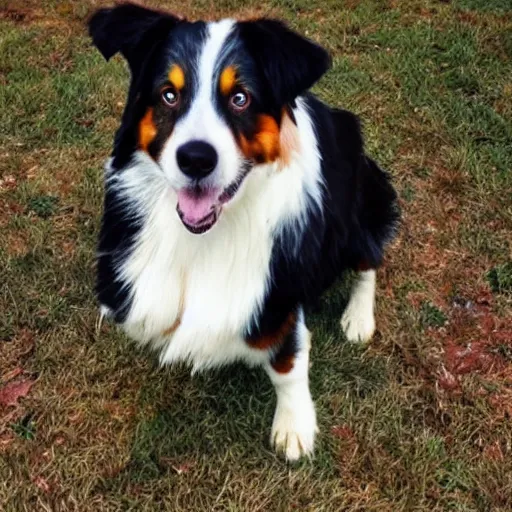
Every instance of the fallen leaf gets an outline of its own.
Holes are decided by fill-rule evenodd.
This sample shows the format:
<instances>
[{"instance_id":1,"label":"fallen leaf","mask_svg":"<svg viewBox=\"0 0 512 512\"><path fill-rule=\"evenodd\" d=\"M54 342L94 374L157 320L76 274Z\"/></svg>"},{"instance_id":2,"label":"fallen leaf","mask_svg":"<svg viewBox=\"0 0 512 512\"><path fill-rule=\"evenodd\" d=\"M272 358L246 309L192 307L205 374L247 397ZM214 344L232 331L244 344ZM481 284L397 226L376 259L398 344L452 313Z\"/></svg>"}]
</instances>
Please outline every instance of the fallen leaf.
<instances>
[{"instance_id":1,"label":"fallen leaf","mask_svg":"<svg viewBox=\"0 0 512 512\"><path fill-rule=\"evenodd\" d=\"M175 467L174 464L172 467L177 473L179 475L188 473L190 470L194 465L193 463L186 462Z\"/></svg>"},{"instance_id":2,"label":"fallen leaf","mask_svg":"<svg viewBox=\"0 0 512 512\"><path fill-rule=\"evenodd\" d=\"M47 481L47 480L40 476L38 476L33 479L34 484L45 493L49 493L50 491L50 486Z\"/></svg>"},{"instance_id":3,"label":"fallen leaf","mask_svg":"<svg viewBox=\"0 0 512 512\"><path fill-rule=\"evenodd\" d=\"M445 350L447 366L449 371L454 375L461 375L476 372L487 372L492 366L494 361L492 355L486 351L487 347L485 343L481 342L472 342L465 346L453 345L448 345Z\"/></svg>"},{"instance_id":4,"label":"fallen leaf","mask_svg":"<svg viewBox=\"0 0 512 512\"><path fill-rule=\"evenodd\" d=\"M449 391L453 391L459 387L459 383L457 379L453 374L448 371L443 367L442 372L438 379L438 385L443 389Z\"/></svg>"},{"instance_id":5,"label":"fallen leaf","mask_svg":"<svg viewBox=\"0 0 512 512\"><path fill-rule=\"evenodd\" d=\"M22 381L12 382L3 387L0 391L0 405L7 406L17 405L19 399L25 397L28 393L35 381L27 380Z\"/></svg>"},{"instance_id":6,"label":"fallen leaf","mask_svg":"<svg viewBox=\"0 0 512 512\"><path fill-rule=\"evenodd\" d=\"M14 435L10 432L5 432L0 435L0 453L8 448L12 443L15 439Z\"/></svg>"},{"instance_id":7,"label":"fallen leaf","mask_svg":"<svg viewBox=\"0 0 512 512\"><path fill-rule=\"evenodd\" d=\"M496 461L503 461L505 458L501 447L499 441L495 441L495 444L489 445L484 448L483 455L486 459Z\"/></svg>"},{"instance_id":8,"label":"fallen leaf","mask_svg":"<svg viewBox=\"0 0 512 512\"><path fill-rule=\"evenodd\" d=\"M331 428L331 430L332 434L338 438L343 439L351 439L355 438L355 435L352 429L346 425L341 425L343 426L335 426Z\"/></svg>"}]
</instances>

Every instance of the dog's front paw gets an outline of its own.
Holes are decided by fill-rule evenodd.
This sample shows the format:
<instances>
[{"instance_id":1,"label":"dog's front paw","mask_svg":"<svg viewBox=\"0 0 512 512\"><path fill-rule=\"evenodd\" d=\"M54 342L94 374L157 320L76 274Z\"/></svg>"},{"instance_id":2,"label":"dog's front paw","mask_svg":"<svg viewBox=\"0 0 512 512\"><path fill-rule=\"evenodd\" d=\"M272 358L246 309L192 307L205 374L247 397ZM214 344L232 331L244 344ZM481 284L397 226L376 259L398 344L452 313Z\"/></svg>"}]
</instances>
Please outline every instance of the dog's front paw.
<instances>
[{"instance_id":1,"label":"dog's front paw","mask_svg":"<svg viewBox=\"0 0 512 512\"><path fill-rule=\"evenodd\" d=\"M293 408L277 405L272 427L271 436L271 442L278 453L283 453L285 457L288 461L296 461L302 456L306 456L311 457L313 453L315 436L318 431L316 420L316 415L313 402L304 397L304 401Z\"/></svg>"},{"instance_id":2,"label":"dog's front paw","mask_svg":"<svg viewBox=\"0 0 512 512\"><path fill-rule=\"evenodd\" d=\"M367 307L357 302L351 303L350 301L343 315L340 323L346 337L349 342L358 343L356 342L364 343L370 340L375 330L375 321L373 312L373 308Z\"/></svg>"}]
</instances>

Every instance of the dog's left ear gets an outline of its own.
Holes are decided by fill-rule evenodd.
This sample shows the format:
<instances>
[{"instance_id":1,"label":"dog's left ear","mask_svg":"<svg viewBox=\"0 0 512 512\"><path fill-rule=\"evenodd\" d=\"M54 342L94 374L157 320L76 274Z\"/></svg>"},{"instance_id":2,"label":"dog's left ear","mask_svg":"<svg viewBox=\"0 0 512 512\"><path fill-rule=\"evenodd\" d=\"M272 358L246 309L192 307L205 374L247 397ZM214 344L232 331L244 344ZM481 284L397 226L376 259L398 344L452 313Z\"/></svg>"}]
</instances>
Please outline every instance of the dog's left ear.
<instances>
[{"instance_id":1,"label":"dog's left ear","mask_svg":"<svg viewBox=\"0 0 512 512\"><path fill-rule=\"evenodd\" d=\"M181 20L174 15L150 9L128 2L123 2L111 8L102 8L96 11L89 20L88 24L89 32L94 44L107 60L119 52L124 56L133 72L137 71L155 43L169 33Z\"/></svg>"},{"instance_id":2,"label":"dog's left ear","mask_svg":"<svg viewBox=\"0 0 512 512\"><path fill-rule=\"evenodd\" d=\"M241 38L245 46L265 77L271 90L273 98L279 107L291 102L299 95L311 87L329 68L331 64L331 59L327 51L319 45L291 30L283 23L277 20L267 19L241 22L238 24Z\"/></svg>"}]
</instances>

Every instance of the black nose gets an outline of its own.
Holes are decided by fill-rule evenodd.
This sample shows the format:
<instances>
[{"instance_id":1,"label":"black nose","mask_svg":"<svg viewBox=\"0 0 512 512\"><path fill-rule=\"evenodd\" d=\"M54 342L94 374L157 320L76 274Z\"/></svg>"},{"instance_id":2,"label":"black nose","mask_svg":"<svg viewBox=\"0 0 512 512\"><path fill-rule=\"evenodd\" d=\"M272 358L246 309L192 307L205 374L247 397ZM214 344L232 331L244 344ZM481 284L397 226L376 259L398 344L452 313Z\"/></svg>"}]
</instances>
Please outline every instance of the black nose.
<instances>
[{"instance_id":1,"label":"black nose","mask_svg":"<svg viewBox=\"0 0 512 512\"><path fill-rule=\"evenodd\" d=\"M217 164L218 158L216 150L209 144L200 140L195 140L186 143L179 147L177 151L177 159L178 165L182 172L188 176L198 179L205 177L213 171Z\"/></svg>"}]
</instances>

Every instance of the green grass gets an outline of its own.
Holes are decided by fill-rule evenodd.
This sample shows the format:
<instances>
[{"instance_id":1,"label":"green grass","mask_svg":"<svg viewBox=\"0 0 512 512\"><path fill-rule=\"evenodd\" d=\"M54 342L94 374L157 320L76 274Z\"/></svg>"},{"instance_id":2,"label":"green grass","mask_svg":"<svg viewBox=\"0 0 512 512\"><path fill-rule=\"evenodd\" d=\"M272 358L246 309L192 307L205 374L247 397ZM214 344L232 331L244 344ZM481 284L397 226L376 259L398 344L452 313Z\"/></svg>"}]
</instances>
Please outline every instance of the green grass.
<instances>
[{"instance_id":1,"label":"green grass","mask_svg":"<svg viewBox=\"0 0 512 512\"><path fill-rule=\"evenodd\" d=\"M421 323L426 327L442 327L446 322L446 317L442 311L438 308L428 302L424 302L421 307L420 311L421 319Z\"/></svg>"},{"instance_id":2,"label":"green grass","mask_svg":"<svg viewBox=\"0 0 512 512\"><path fill-rule=\"evenodd\" d=\"M507 0L409 1L346 0L190 1L180 3L154 2L194 16L274 14L329 48L334 57L333 68L314 89L325 101L354 111L363 118L368 151L390 170L402 199L403 225L379 276L376 335L367 349L346 345L338 325L351 280L340 281L307 316L313 335L311 385L321 430L314 459L289 468L269 447L268 439L275 401L272 387L261 372L238 365L191 378L188 368L158 369L154 357L136 349L112 325L96 329L97 312L94 294L94 253L102 202L102 163L108 155L126 95L127 69L118 57L106 64L86 39L84 23L92 2L53 0L42 9L34 0L20 9L13 1L0 19L0 214L0 388L23 377L35 381L27 397L0 412L0 509L5 510L219 510L509 511L512 507L512 375L510 368L512 345L511 251L512 211L512 8ZM482 356L468 355L469 346L483 347Z\"/></svg>"},{"instance_id":3,"label":"green grass","mask_svg":"<svg viewBox=\"0 0 512 512\"><path fill-rule=\"evenodd\" d=\"M53 196L44 195L40 196L36 196L29 200L28 204L28 208L35 213L40 217L47 218L51 216L56 212L56 208L58 203L58 198Z\"/></svg>"},{"instance_id":4,"label":"green grass","mask_svg":"<svg viewBox=\"0 0 512 512\"><path fill-rule=\"evenodd\" d=\"M489 271L487 275L487 279L493 292L498 293L512 293L512 262L508 262L493 268Z\"/></svg>"}]
</instances>

